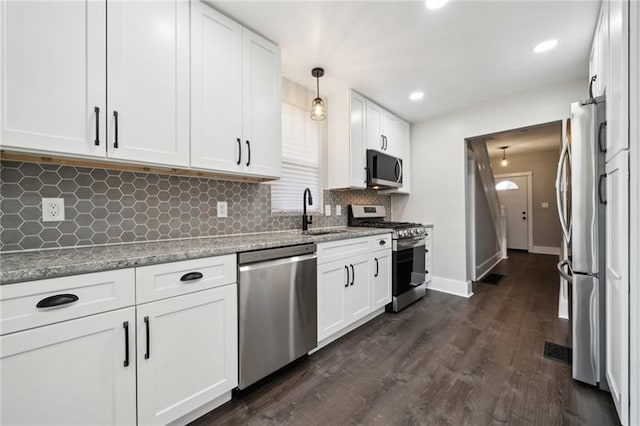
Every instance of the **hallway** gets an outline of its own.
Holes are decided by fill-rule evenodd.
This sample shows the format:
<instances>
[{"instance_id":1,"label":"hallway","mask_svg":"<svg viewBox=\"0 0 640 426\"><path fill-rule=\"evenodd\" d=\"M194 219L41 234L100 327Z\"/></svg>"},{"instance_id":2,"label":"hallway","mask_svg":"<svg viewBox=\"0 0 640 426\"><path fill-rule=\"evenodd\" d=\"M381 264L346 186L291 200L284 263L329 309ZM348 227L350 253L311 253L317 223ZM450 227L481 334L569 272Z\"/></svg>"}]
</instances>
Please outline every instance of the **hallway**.
<instances>
[{"instance_id":1,"label":"hallway","mask_svg":"<svg viewBox=\"0 0 640 426\"><path fill-rule=\"evenodd\" d=\"M232 401L193 423L199 426L219 424L247 424L344 425L348 424L413 425L563 424L602 425L618 425L614 406L608 394L571 380L571 366L544 358L542 352L545 340L565 345L569 344L569 323L556 318L558 287L554 256L510 252L508 263L509 274L497 285L474 283L474 297L466 299L432 291L423 299L399 314L385 314L316 353L299 361L234 397Z\"/></svg>"}]
</instances>

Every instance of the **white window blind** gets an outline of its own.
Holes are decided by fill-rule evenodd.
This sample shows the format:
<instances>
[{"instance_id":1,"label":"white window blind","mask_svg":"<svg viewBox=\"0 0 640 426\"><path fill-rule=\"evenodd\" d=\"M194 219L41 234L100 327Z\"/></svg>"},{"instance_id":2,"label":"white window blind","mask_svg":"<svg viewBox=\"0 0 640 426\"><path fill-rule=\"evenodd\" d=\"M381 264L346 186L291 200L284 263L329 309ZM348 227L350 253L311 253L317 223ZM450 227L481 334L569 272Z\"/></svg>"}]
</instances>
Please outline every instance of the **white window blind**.
<instances>
[{"instance_id":1,"label":"white window blind","mask_svg":"<svg viewBox=\"0 0 640 426\"><path fill-rule=\"evenodd\" d=\"M318 124L312 120L307 110L282 102L282 178L271 185L272 213L298 213L302 212L303 195L305 188L310 188L313 199L313 205L307 211L312 212L320 212L322 201L320 195L321 178L320 173Z\"/></svg>"}]
</instances>

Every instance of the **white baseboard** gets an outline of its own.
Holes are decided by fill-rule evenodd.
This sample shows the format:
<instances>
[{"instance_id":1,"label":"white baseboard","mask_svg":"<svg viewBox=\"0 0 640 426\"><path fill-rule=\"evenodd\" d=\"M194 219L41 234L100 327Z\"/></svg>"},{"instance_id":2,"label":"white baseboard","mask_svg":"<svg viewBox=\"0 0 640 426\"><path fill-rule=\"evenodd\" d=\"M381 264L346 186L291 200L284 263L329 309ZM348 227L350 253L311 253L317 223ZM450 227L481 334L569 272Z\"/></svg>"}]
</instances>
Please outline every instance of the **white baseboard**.
<instances>
[{"instance_id":1,"label":"white baseboard","mask_svg":"<svg viewBox=\"0 0 640 426\"><path fill-rule=\"evenodd\" d=\"M529 252L537 254L560 255L560 249L559 247L539 246L531 246Z\"/></svg>"},{"instance_id":2,"label":"white baseboard","mask_svg":"<svg viewBox=\"0 0 640 426\"><path fill-rule=\"evenodd\" d=\"M232 392L230 391L225 393L217 398L205 404L193 411L175 420L168 425L170 426L183 426L188 424L201 417L232 399Z\"/></svg>"},{"instance_id":3,"label":"white baseboard","mask_svg":"<svg viewBox=\"0 0 640 426\"><path fill-rule=\"evenodd\" d=\"M427 285L427 289L458 296L468 298L472 296L473 294L471 281L459 281L441 277L434 276L431 281Z\"/></svg>"},{"instance_id":4,"label":"white baseboard","mask_svg":"<svg viewBox=\"0 0 640 426\"><path fill-rule=\"evenodd\" d=\"M344 328L318 342L317 347L308 353L310 355L331 343L336 340L352 331L376 317L384 313L385 313L385 307L381 307L366 316Z\"/></svg>"},{"instance_id":5,"label":"white baseboard","mask_svg":"<svg viewBox=\"0 0 640 426\"><path fill-rule=\"evenodd\" d=\"M480 265L476 267L476 277L475 281L479 281L487 275L490 271L494 267L503 259L502 253L500 250Z\"/></svg>"}]
</instances>

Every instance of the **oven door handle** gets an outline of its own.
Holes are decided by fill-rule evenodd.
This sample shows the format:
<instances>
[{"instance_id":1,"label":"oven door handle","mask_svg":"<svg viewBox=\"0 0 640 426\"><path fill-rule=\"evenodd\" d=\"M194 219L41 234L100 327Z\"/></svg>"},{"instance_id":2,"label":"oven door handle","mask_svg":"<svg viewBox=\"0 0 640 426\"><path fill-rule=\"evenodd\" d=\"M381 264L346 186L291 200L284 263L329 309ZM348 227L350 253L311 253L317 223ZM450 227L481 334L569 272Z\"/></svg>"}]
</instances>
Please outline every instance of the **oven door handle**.
<instances>
[{"instance_id":1,"label":"oven door handle","mask_svg":"<svg viewBox=\"0 0 640 426\"><path fill-rule=\"evenodd\" d=\"M394 246L398 248L396 251L405 250L403 249L413 248L421 246L425 246L426 238L423 236L414 237L395 241L394 242Z\"/></svg>"}]
</instances>

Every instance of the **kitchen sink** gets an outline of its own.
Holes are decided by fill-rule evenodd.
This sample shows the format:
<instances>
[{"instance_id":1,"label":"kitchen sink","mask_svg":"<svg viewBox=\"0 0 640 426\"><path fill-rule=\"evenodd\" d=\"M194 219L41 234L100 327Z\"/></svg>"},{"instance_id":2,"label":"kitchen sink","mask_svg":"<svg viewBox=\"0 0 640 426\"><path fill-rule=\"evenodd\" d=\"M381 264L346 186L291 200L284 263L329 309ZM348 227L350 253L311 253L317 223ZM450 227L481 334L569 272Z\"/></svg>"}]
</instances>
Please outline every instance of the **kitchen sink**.
<instances>
[{"instance_id":1,"label":"kitchen sink","mask_svg":"<svg viewBox=\"0 0 640 426\"><path fill-rule=\"evenodd\" d=\"M325 235L332 234L345 233L348 231L345 229L312 229L305 231L301 231L303 235L313 235L311 236Z\"/></svg>"}]
</instances>

